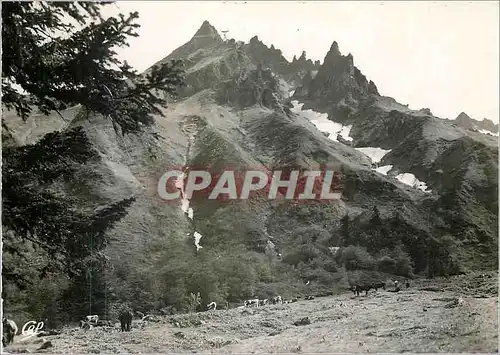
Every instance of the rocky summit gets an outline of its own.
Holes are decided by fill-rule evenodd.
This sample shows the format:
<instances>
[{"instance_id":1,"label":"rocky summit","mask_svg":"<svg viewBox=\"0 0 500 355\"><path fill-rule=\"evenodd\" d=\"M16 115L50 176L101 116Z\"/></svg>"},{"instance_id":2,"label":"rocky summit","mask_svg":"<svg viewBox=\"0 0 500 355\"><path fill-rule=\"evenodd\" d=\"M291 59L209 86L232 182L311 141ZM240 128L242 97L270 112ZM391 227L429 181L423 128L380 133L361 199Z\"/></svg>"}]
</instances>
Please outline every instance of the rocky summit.
<instances>
[{"instance_id":1,"label":"rocky summit","mask_svg":"<svg viewBox=\"0 0 500 355\"><path fill-rule=\"evenodd\" d=\"M183 307L195 279L205 301L239 303L246 297L268 298L275 294L296 295L333 290L343 293L350 284L369 278L430 277L457 275L498 268L498 126L487 120L480 122L462 114L454 120L435 117L430 109L414 110L390 97L380 95L374 82L364 75L351 54L342 54L340 45L334 41L322 62L309 59L304 51L290 62L275 45L264 44L256 35L247 42L223 39L211 24L206 20L190 40L158 62L181 59L185 72L185 85L156 119L156 124L141 135L118 135L110 122L100 117L81 118L78 106L62 114L45 117L34 115L25 123L9 112L3 115L13 133L7 144L30 145L48 132L81 125L103 159L94 166L84 166L73 183L59 186L67 194L76 194L89 201L108 201L133 195L137 197L128 214L111 232L113 239L107 250L114 268L108 276L117 282L155 290L159 296L150 302L152 308ZM248 200L218 201L197 197L167 203L158 197L158 180L169 168L195 166L216 170L226 168L251 170L288 169L317 170L324 166L339 173L342 198L334 202L300 203L287 199L271 200L259 194ZM159 141L149 137L152 132L161 135Z\"/></svg>"}]
</instances>

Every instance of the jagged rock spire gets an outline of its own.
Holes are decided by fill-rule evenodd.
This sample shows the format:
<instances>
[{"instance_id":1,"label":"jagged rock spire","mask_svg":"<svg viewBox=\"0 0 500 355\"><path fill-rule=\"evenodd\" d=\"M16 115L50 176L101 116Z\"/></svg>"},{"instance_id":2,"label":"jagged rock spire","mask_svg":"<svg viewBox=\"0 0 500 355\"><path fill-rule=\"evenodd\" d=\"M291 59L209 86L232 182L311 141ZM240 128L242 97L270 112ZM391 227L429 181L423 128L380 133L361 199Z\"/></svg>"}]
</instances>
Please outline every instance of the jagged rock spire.
<instances>
[{"instance_id":1,"label":"jagged rock spire","mask_svg":"<svg viewBox=\"0 0 500 355\"><path fill-rule=\"evenodd\" d=\"M333 55L339 56L341 55L338 44L335 40L332 44L328 53L331 53Z\"/></svg>"},{"instance_id":2,"label":"jagged rock spire","mask_svg":"<svg viewBox=\"0 0 500 355\"><path fill-rule=\"evenodd\" d=\"M331 46L330 49L326 55L323 62L323 66L335 66L342 57L338 45L336 41L334 41Z\"/></svg>"}]
</instances>

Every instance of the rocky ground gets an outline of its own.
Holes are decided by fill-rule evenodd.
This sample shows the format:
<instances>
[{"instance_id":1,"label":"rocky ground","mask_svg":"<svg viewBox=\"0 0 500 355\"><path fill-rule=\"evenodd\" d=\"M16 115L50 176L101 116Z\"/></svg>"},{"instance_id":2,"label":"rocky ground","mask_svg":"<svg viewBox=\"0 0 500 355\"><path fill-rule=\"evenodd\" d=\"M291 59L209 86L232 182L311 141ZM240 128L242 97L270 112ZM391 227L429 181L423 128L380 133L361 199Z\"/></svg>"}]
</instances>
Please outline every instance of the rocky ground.
<instances>
[{"instance_id":1,"label":"rocky ground","mask_svg":"<svg viewBox=\"0 0 500 355\"><path fill-rule=\"evenodd\" d=\"M83 330L76 327L64 329L60 335L32 339L26 344L19 343L19 339L5 350L10 353L35 352L43 341L50 341L52 346L43 351L54 353L161 353L165 352L228 353L377 352L498 352L497 287L497 273L485 276L469 275L440 280L428 280L414 281L412 286L397 293L381 290L357 297L350 293L281 305L242 309L221 310L194 314L186 314L159 318L156 322L134 321L132 331L128 333L119 332L119 323L114 327Z\"/></svg>"}]
</instances>

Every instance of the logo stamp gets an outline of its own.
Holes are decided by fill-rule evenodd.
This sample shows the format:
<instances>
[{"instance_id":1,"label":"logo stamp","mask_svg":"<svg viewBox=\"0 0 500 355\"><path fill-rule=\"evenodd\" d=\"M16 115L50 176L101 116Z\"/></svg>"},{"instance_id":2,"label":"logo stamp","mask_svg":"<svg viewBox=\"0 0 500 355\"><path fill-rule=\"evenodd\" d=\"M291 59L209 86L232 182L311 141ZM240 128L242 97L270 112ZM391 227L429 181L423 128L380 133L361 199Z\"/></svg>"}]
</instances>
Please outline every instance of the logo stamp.
<instances>
[{"instance_id":1,"label":"logo stamp","mask_svg":"<svg viewBox=\"0 0 500 355\"><path fill-rule=\"evenodd\" d=\"M30 321L26 323L25 323L22 329L21 335L25 336L19 341L24 341L29 339L39 334L43 328L45 323L41 322Z\"/></svg>"}]
</instances>

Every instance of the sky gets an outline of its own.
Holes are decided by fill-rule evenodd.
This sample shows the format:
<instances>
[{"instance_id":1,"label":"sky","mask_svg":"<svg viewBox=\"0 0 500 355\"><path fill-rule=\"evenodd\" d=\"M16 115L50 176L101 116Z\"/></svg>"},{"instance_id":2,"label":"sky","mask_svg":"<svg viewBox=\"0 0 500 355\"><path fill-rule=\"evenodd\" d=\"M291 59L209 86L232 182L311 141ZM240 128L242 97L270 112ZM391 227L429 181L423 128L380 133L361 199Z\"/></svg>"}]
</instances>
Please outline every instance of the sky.
<instances>
[{"instance_id":1,"label":"sky","mask_svg":"<svg viewBox=\"0 0 500 355\"><path fill-rule=\"evenodd\" d=\"M129 39L130 47L118 50L119 56L141 72L192 38L204 20L208 20L220 33L227 30L227 37L247 42L255 35L268 46L274 44L289 61L305 49L308 58L322 62L333 41L337 41L342 55L352 54L356 65L368 79L374 81L382 95L390 96L413 109L428 108L438 117L454 119L462 110L475 119L489 118L498 124L499 107L499 1L447 1L443 2L415 1L362 2L354 1L226 1L119 1L106 9L105 14L139 12L140 37Z\"/></svg>"}]
</instances>

